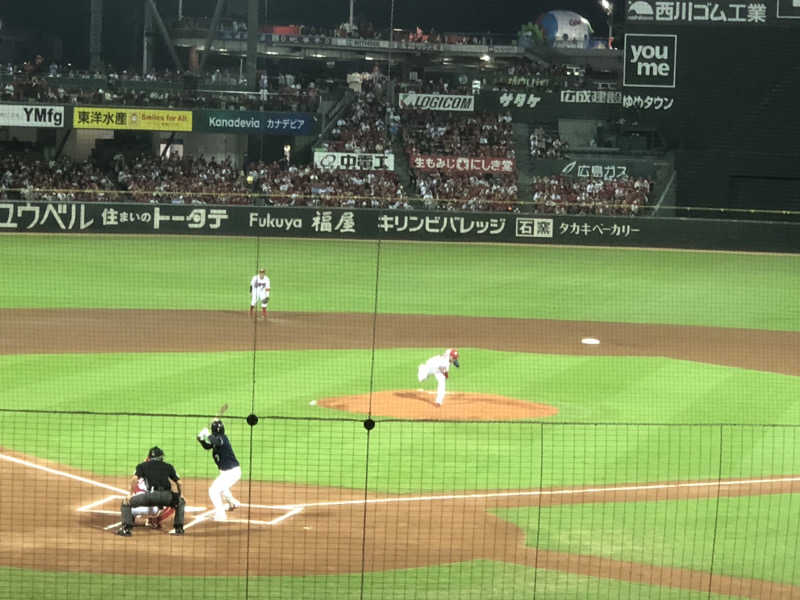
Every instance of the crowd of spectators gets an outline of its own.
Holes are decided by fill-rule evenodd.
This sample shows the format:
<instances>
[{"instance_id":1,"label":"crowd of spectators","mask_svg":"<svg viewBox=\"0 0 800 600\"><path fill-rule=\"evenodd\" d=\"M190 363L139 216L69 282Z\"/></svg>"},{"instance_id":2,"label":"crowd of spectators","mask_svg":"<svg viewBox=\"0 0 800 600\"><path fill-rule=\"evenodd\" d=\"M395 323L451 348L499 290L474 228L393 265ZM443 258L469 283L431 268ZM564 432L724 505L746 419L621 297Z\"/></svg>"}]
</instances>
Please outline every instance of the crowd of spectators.
<instances>
[{"instance_id":1,"label":"crowd of spectators","mask_svg":"<svg viewBox=\"0 0 800 600\"><path fill-rule=\"evenodd\" d=\"M365 40L370 39L389 41L391 33L391 41L419 44L450 44L491 46L497 43L511 43L508 37L487 32L475 33L439 32L434 27L425 32L421 26L406 30L394 28L391 32L387 29L376 28L373 22L352 23L345 22L336 27L328 27L309 25L261 26L260 41L266 41L264 35L275 32L279 35L286 35L313 38L344 38ZM217 26L217 36L223 40L247 40L249 28L245 19L221 19ZM185 17L175 24L176 35L206 35L211 25L211 21L208 17L196 18Z\"/></svg>"},{"instance_id":2,"label":"crowd of spectators","mask_svg":"<svg viewBox=\"0 0 800 600\"><path fill-rule=\"evenodd\" d=\"M54 201L130 200L146 202L294 205L409 208L413 205L443 210L530 211L559 214L638 215L646 208L652 183L644 179L603 180L554 176L534 178L531 202L520 203L516 172L483 173L410 168L411 182L407 191L394 171L334 171L284 163L254 164L243 170L229 158L139 156L129 159L119 156L111 169L102 170L91 161L75 163L63 158L55 161L0 154L0 197ZM90 72L49 64L39 56L32 62L4 67L0 97L4 100L35 100L49 102L233 109L310 111L319 100L319 91L314 82L299 83L292 75L281 75L272 80L263 72L259 78L260 93L186 91L179 72L153 72L145 76L110 70ZM387 99L389 86L385 76L365 76L355 101L335 123L322 147L330 151L389 153L396 133L409 159L412 155L504 159L515 159L511 115L478 112L394 110ZM563 158L568 144L539 126L530 135L530 154L535 158ZM425 93L470 93L469 82L454 83L430 79L403 84L400 89ZM541 77L550 84L564 73L555 70L533 72L533 63L509 70L509 77ZM216 69L209 74L210 85L238 85L235 74Z\"/></svg>"},{"instance_id":3,"label":"crowd of spectators","mask_svg":"<svg viewBox=\"0 0 800 600\"><path fill-rule=\"evenodd\" d=\"M425 172L415 171L412 177L415 188L425 207L429 209L448 210L505 212L518 210L518 187L516 174L491 174L457 173L438 171Z\"/></svg>"},{"instance_id":4,"label":"crowd of spectators","mask_svg":"<svg viewBox=\"0 0 800 600\"><path fill-rule=\"evenodd\" d=\"M565 90L604 90L618 89L618 74L595 70L588 66L584 66L565 64L549 64L537 63L526 58L513 61L506 71L496 77L489 87L494 91L509 92L519 92L523 91L544 93Z\"/></svg>"},{"instance_id":5,"label":"crowd of spectators","mask_svg":"<svg viewBox=\"0 0 800 600\"><path fill-rule=\"evenodd\" d=\"M55 202L109 200L113 199L113 192L116 188L111 177L95 166L91 161L75 162L65 157L55 160L49 160L36 156L12 153L0 153L0 199L33 200L41 200Z\"/></svg>"},{"instance_id":6,"label":"crowd of spectators","mask_svg":"<svg viewBox=\"0 0 800 600\"><path fill-rule=\"evenodd\" d=\"M459 94L461 95L472 94L471 80L463 74L457 82L450 82L441 78L437 79L419 79L412 81L400 83L397 87L400 92L430 93L453 94Z\"/></svg>"},{"instance_id":7,"label":"crowd of spectators","mask_svg":"<svg viewBox=\"0 0 800 600\"><path fill-rule=\"evenodd\" d=\"M132 200L142 202L167 202L177 204L208 204L220 202L226 204L251 204L253 200L246 195L251 191L240 169L235 167L230 157L220 159L188 156L163 158L151 155L141 155L129 160L118 154L114 161L114 169L118 188L126 192L125 196Z\"/></svg>"},{"instance_id":8,"label":"crowd of spectators","mask_svg":"<svg viewBox=\"0 0 800 600\"><path fill-rule=\"evenodd\" d=\"M530 156L536 158L560 159L565 157L565 154L568 150L568 143L557 136L550 133L542 127L536 127L530 134L529 138Z\"/></svg>"},{"instance_id":9,"label":"crowd of spectators","mask_svg":"<svg viewBox=\"0 0 800 600\"><path fill-rule=\"evenodd\" d=\"M512 130L512 120L509 113L497 114L478 112L447 112L412 110L403 110L400 119L400 128L405 152L410 159L416 156L444 156L470 158L515 159ZM518 198L517 172L461 172L450 170L415 169L412 162L411 174L413 187L426 207L447 210L478 210L501 211L512 210ZM428 81L421 90L439 91L450 90L450 86L441 82Z\"/></svg>"},{"instance_id":10,"label":"crowd of spectators","mask_svg":"<svg viewBox=\"0 0 800 600\"><path fill-rule=\"evenodd\" d=\"M643 178L604 179L593 178L571 177L560 175L533 177L532 186L532 203L534 212L562 215L612 215L633 216L642 215L648 205L652 182Z\"/></svg>"},{"instance_id":11,"label":"crowd of spectators","mask_svg":"<svg viewBox=\"0 0 800 600\"><path fill-rule=\"evenodd\" d=\"M344 152L385 153L391 151L392 145L390 135L393 123L396 119L391 105L386 99L387 93L385 83L378 77L365 79L361 84L361 89L348 109L336 122L321 147L329 151Z\"/></svg>"},{"instance_id":12,"label":"crowd of spectators","mask_svg":"<svg viewBox=\"0 0 800 600\"><path fill-rule=\"evenodd\" d=\"M289 166L276 162L271 164L258 163L248 168L248 177L252 178L256 192L269 205L292 206L325 206L379 208L410 208L406 194L395 171L357 171L321 169L310 166L301 167Z\"/></svg>"},{"instance_id":13,"label":"crowd of spectators","mask_svg":"<svg viewBox=\"0 0 800 600\"><path fill-rule=\"evenodd\" d=\"M312 166L293 166L283 162L251 164L245 169L235 167L230 158L140 156L127 160L121 156L114 157L112 168L101 170L92 161L74 162L66 158L51 160L8 153L0 157L0 199L64 201L126 201L181 204L262 204L280 206L324 206L405 209L422 206L428 209L503 212L528 212L563 215L644 215L649 205L652 182L644 178L601 179L555 175L535 177L532 182L530 202L519 202L520 195L515 174L478 174L431 171L412 173L412 193L407 193L395 171L356 171L320 169Z\"/></svg>"},{"instance_id":14,"label":"crowd of spectators","mask_svg":"<svg viewBox=\"0 0 800 600\"><path fill-rule=\"evenodd\" d=\"M507 113L497 114L477 112L451 112L404 110L401 114L400 124L405 150L408 155L441 155L471 157L514 158L515 154L513 141L511 116Z\"/></svg>"},{"instance_id":15,"label":"crowd of spectators","mask_svg":"<svg viewBox=\"0 0 800 600\"><path fill-rule=\"evenodd\" d=\"M408 199L396 173L392 171L338 171L288 165L284 161L271 163L255 163L244 169L235 167L230 157L212 158L174 155L166 158L150 155L139 155L127 160L121 153L113 157L112 166L105 173L89 161L75 163L65 158L50 162L39 158L7 155L0 158L0 199L59 201L124 201L179 204L261 204L283 206L316 206L409 208Z\"/></svg>"},{"instance_id":16,"label":"crowd of spectators","mask_svg":"<svg viewBox=\"0 0 800 600\"><path fill-rule=\"evenodd\" d=\"M0 87L0 101L34 101L46 103L97 104L132 106L155 106L169 108L196 108L267 111L317 112L322 94L319 81L301 81L292 74L281 74L271 78L263 70L258 76L259 92L246 91L246 80L229 70L218 68L211 70L202 78L188 86L181 72L167 70L161 71L152 70L144 76L134 72L105 67L101 70L78 70L69 65L51 63L48 67L40 55L36 60L19 65L9 64L2 69L2 83Z\"/></svg>"}]
</instances>

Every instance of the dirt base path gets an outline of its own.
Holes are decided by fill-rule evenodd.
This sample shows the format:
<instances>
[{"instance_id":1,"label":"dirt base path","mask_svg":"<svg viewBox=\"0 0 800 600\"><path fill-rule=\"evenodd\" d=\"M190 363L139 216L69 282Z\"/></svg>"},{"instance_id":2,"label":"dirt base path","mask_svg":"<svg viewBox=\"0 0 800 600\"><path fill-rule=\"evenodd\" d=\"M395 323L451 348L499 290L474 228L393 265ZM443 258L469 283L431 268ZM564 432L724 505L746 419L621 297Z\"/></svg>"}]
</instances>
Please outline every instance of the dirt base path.
<instances>
[{"instance_id":1,"label":"dirt base path","mask_svg":"<svg viewBox=\"0 0 800 600\"><path fill-rule=\"evenodd\" d=\"M371 348L374 340L376 348L453 347L475 347L502 351L589 355L659 356L795 375L800 375L800 332L783 332L686 326L419 315L334 313L270 312L266 321L253 320L246 311L158 311L136 310L64 310L0 309L0 354L195 351ZM583 337L594 337L602 342L596 346L581 344Z\"/></svg>"},{"instance_id":2,"label":"dirt base path","mask_svg":"<svg viewBox=\"0 0 800 600\"><path fill-rule=\"evenodd\" d=\"M307 575L379 571L485 559L615 579L757 598L799 598L800 587L693 571L540 550L526 546L523 531L489 512L496 507L549 506L566 502L621 502L800 492L800 477L719 486L717 482L667 482L652 486L635 481L627 490L588 489L540 492L523 490L462 492L421 496L365 496L363 491L258 482L239 483L239 498L247 504L232 521L216 523L193 511L184 538L138 527L132 539L118 538L108 529L118 518L119 499L114 494L125 483L0 450L0 480L18 482L12 489L6 486L0 507L0 565L43 570L142 574L142 564L148 564L147 574L224 575ZM272 313L266 321L252 320L246 312L106 310L0 310L0 354L195 351L320 348L324 349L390 347L476 347L509 351L589 355L660 356L796 375L800 374L800 337L799 333L608 323L391 315ZM368 401L376 415L404 418L481 418L486 420L543 417L554 408L513 399L463 394L448 395L444 408L433 408L420 390L398 390L384 394L323 400L326 406L361 412ZM185 481L187 502L199 510L207 510L207 481ZM391 402L391 394L417 398L418 412L405 413L411 403ZM583 336L600 339L600 345L581 344Z\"/></svg>"}]
</instances>

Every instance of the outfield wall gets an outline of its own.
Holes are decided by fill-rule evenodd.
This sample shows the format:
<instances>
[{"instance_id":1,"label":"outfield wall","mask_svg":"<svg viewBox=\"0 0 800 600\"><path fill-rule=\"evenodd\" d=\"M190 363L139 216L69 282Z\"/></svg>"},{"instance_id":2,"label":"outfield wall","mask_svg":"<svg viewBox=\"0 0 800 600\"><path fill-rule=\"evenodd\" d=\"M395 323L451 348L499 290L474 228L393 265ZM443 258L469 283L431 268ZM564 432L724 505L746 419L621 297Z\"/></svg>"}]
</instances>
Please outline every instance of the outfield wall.
<instances>
[{"instance_id":1,"label":"outfield wall","mask_svg":"<svg viewBox=\"0 0 800 600\"><path fill-rule=\"evenodd\" d=\"M240 236L407 240L605 246L758 251L794 253L800 251L800 223L712 219L567 215L543 216L514 213L449 212L311 207L210 206L132 203L74 203L0 201L0 232L166 234L232 235Z\"/></svg>"}]
</instances>

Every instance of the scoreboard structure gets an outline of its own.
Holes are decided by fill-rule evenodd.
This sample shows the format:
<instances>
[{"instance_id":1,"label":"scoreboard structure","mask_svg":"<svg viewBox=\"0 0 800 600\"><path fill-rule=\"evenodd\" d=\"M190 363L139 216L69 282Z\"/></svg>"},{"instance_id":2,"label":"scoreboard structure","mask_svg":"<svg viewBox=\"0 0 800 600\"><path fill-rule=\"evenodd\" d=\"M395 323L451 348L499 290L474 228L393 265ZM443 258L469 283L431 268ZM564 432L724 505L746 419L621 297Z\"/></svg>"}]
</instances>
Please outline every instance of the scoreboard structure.
<instances>
[{"instance_id":1,"label":"scoreboard structure","mask_svg":"<svg viewBox=\"0 0 800 600\"><path fill-rule=\"evenodd\" d=\"M675 150L678 202L682 206L763 211L765 215L800 210L800 0L741 1L725 0L707 2L693 1L632 0L627 6L624 42L623 105L626 119L656 127Z\"/></svg>"}]
</instances>

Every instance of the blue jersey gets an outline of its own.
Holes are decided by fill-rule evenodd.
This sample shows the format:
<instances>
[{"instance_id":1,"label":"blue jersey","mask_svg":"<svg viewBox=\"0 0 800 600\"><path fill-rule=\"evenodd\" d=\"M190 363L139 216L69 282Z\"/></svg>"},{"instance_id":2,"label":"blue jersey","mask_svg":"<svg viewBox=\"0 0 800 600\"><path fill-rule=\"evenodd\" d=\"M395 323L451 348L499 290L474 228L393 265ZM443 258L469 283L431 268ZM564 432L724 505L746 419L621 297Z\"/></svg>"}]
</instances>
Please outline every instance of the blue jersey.
<instances>
[{"instance_id":1,"label":"blue jersey","mask_svg":"<svg viewBox=\"0 0 800 600\"><path fill-rule=\"evenodd\" d=\"M229 440L225 434L210 434L207 442L199 438L200 443L206 450L212 450L212 456L216 464L220 471L228 470L240 465L236 457Z\"/></svg>"}]
</instances>

